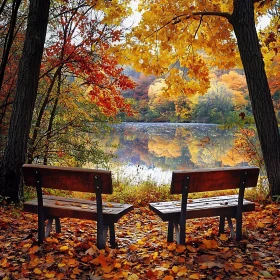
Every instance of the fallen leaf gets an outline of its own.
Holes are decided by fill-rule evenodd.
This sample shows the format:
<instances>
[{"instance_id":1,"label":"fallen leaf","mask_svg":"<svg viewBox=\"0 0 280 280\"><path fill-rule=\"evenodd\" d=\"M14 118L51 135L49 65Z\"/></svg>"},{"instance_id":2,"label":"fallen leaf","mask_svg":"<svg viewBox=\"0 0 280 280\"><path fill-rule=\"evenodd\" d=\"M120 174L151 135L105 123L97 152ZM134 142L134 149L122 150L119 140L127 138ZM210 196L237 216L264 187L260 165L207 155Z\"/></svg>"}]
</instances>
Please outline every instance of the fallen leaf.
<instances>
[{"instance_id":1,"label":"fallen leaf","mask_svg":"<svg viewBox=\"0 0 280 280\"><path fill-rule=\"evenodd\" d=\"M196 273L194 274L189 275L189 279L200 279L200 274Z\"/></svg>"},{"instance_id":2,"label":"fallen leaf","mask_svg":"<svg viewBox=\"0 0 280 280\"><path fill-rule=\"evenodd\" d=\"M69 250L68 246L64 245L65 246L62 246L58 249L63 252Z\"/></svg>"},{"instance_id":3,"label":"fallen leaf","mask_svg":"<svg viewBox=\"0 0 280 280\"><path fill-rule=\"evenodd\" d=\"M220 238L219 236L220 240L224 241L228 241L228 236L225 234L220 234Z\"/></svg>"},{"instance_id":4,"label":"fallen leaf","mask_svg":"<svg viewBox=\"0 0 280 280\"><path fill-rule=\"evenodd\" d=\"M36 268L32 271L37 275L43 274L42 273L41 269L37 268Z\"/></svg>"}]
</instances>

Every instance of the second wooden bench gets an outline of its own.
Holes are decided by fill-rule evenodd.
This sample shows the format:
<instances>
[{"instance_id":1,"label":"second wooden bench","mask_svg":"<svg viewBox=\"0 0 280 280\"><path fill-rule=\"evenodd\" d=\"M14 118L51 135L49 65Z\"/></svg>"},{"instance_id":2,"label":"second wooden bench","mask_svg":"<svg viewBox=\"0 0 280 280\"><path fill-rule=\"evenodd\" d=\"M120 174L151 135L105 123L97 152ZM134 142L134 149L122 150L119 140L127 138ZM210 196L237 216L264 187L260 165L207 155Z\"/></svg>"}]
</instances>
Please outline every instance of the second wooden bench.
<instances>
[{"instance_id":1,"label":"second wooden bench","mask_svg":"<svg viewBox=\"0 0 280 280\"><path fill-rule=\"evenodd\" d=\"M175 231L178 244L185 244L186 219L191 219L198 218L220 216L219 234L224 232L225 218L227 219L232 237L240 241L242 234L242 213L256 210L254 203L244 199L244 194L245 188L251 188L256 186L259 173L259 169L255 167L243 167L235 168L227 167L229 168L209 169L202 169L179 171L174 171L172 175L171 194L182 194L181 201L154 202L149 204L150 209L156 213L162 220L168 222L167 242L172 242ZM229 189L239 189L239 195L220 196L210 197L198 199L188 200L188 193L228 190ZM236 234L234 231L232 218L236 218Z\"/></svg>"}]
</instances>

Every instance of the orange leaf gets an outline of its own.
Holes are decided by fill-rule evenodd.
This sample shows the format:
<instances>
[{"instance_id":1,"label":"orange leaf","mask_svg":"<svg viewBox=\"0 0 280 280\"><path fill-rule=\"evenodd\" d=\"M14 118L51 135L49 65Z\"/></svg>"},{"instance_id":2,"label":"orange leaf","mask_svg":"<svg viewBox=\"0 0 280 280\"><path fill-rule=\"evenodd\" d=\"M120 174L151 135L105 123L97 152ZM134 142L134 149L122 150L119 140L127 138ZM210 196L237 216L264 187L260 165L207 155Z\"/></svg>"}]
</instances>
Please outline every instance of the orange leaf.
<instances>
[{"instance_id":1,"label":"orange leaf","mask_svg":"<svg viewBox=\"0 0 280 280\"><path fill-rule=\"evenodd\" d=\"M221 234L220 236L220 240L225 241L229 240L228 239L228 236L227 238L226 234Z\"/></svg>"},{"instance_id":2,"label":"orange leaf","mask_svg":"<svg viewBox=\"0 0 280 280\"><path fill-rule=\"evenodd\" d=\"M54 258L53 255L47 255L46 259L46 263L48 264L52 264L54 262Z\"/></svg>"},{"instance_id":3,"label":"orange leaf","mask_svg":"<svg viewBox=\"0 0 280 280\"><path fill-rule=\"evenodd\" d=\"M203 240L203 244L201 245L205 245L201 247L206 247L208 249L213 249L218 247L218 243L214 240Z\"/></svg>"},{"instance_id":4,"label":"orange leaf","mask_svg":"<svg viewBox=\"0 0 280 280\"><path fill-rule=\"evenodd\" d=\"M139 248L135 245L133 244L129 246L129 249L132 251L134 251L138 249Z\"/></svg>"},{"instance_id":5,"label":"orange leaf","mask_svg":"<svg viewBox=\"0 0 280 280\"><path fill-rule=\"evenodd\" d=\"M80 274L82 271L83 270L81 270L76 267L73 269L73 273L76 275Z\"/></svg>"},{"instance_id":6,"label":"orange leaf","mask_svg":"<svg viewBox=\"0 0 280 280\"><path fill-rule=\"evenodd\" d=\"M166 276L162 279L165 280L174 280L174 277L172 276Z\"/></svg>"},{"instance_id":7,"label":"orange leaf","mask_svg":"<svg viewBox=\"0 0 280 280\"><path fill-rule=\"evenodd\" d=\"M38 246L34 246L29 249L29 253L32 254L36 253L39 249L39 247Z\"/></svg>"},{"instance_id":8,"label":"orange leaf","mask_svg":"<svg viewBox=\"0 0 280 280\"><path fill-rule=\"evenodd\" d=\"M59 243L57 239L56 238L48 237L46 239L47 242L52 243L58 244Z\"/></svg>"},{"instance_id":9,"label":"orange leaf","mask_svg":"<svg viewBox=\"0 0 280 280\"><path fill-rule=\"evenodd\" d=\"M183 253L185 251L186 247L183 245L177 245L176 252L179 253Z\"/></svg>"},{"instance_id":10,"label":"orange leaf","mask_svg":"<svg viewBox=\"0 0 280 280\"><path fill-rule=\"evenodd\" d=\"M239 269L244 266L242 265L244 264L237 262L235 264L234 262L234 267L235 269Z\"/></svg>"}]
</instances>

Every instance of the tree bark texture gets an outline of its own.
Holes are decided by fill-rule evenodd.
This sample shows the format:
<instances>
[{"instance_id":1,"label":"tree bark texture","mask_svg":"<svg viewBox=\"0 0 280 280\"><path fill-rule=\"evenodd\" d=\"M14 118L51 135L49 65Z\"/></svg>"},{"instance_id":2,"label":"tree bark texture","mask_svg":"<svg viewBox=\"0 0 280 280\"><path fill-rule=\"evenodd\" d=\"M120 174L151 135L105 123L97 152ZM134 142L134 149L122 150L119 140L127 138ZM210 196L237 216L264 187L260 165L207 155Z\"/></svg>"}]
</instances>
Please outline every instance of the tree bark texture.
<instances>
[{"instance_id":1,"label":"tree bark texture","mask_svg":"<svg viewBox=\"0 0 280 280\"><path fill-rule=\"evenodd\" d=\"M230 21L233 26L236 37L241 58L243 65L248 86L249 94L258 134L263 155L272 196L280 195L280 140L279 131L269 87L265 71L263 58L260 49L259 39L258 39L255 25L253 0L234 0L234 10Z\"/></svg>"},{"instance_id":2,"label":"tree bark texture","mask_svg":"<svg viewBox=\"0 0 280 280\"><path fill-rule=\"evenodd\" d=\"M2 56L2 60L0 66L0 90L2 87L5 71L8 61L10 51L14 38L14 32L16 24L18 11L19 7L21 3L21 0L14 0L12 6L12 11L9 29L5 40L4 47L4 52ZM4 5L5 1L3 4ZM1 90L0 91L1 94Z\"/></svg>"},{"instance_id":3,"label":"tree bark texture","mask_svg":"<svg viewBox=\"0 0 280 280\"><path fill-rule=\"evenodd\" d=\"M27 28L22 56L20 62L16 94L10 124L7 142L0 168L0 194L9 197L11 201L16 201L20 198L20 194L22 187L22 181L21 168L25 161L27 148L28 137L31 125L33 111L37 93L40 68L46 34L49 12L50 0L30 0Z\"/></svg>"}]
</instances>

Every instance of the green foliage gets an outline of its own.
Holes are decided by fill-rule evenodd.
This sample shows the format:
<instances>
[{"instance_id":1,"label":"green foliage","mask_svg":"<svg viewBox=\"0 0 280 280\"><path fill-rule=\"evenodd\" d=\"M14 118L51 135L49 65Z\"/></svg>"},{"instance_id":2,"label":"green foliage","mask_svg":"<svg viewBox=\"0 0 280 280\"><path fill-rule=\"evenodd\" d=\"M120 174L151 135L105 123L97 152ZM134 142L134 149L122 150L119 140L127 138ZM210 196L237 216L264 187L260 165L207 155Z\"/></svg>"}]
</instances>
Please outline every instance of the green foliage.
<instances>
[{"instance_id":1,"label":"green foliage","mask_svg":"<svg viewBox=\"0 0 280 280\"><path fill-rule=\"evenodd\" d=\"M232 93L224 86L220 85L215 88L211 89L204 95L198 98L198 103L195 107L193 113L193 121L197 122L212 123L216 123L223 124L227 122L227 120L233 112L234 108L232 98Z\"/></svg>"}]
</instances>

